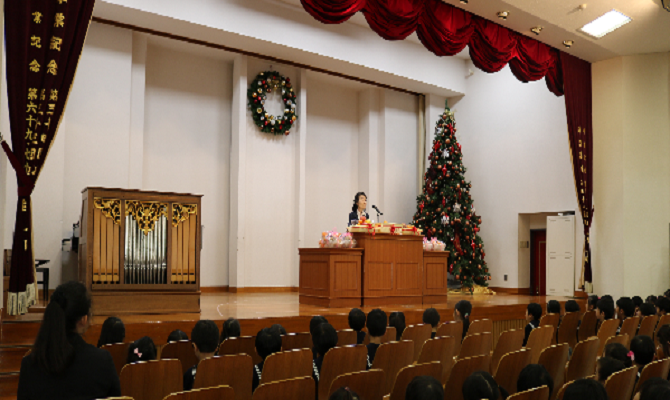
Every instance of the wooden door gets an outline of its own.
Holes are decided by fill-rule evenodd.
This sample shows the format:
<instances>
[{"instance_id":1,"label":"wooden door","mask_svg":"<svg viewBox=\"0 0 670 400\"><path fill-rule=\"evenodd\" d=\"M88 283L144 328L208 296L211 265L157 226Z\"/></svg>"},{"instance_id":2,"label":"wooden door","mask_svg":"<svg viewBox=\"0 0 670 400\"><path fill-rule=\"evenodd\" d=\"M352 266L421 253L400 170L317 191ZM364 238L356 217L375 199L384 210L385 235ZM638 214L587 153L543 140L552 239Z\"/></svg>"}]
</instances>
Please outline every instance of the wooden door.
<instances>
[{"instance_id":1,"label":"wooden door","mask_svg":"<svg viewBox=\"0 0 670 400\"><path fill-rule=\"evenodd\" d=\"M546 230L531 230L531 294L536 295L546 295Z\"/></svg>"}]
</instances>

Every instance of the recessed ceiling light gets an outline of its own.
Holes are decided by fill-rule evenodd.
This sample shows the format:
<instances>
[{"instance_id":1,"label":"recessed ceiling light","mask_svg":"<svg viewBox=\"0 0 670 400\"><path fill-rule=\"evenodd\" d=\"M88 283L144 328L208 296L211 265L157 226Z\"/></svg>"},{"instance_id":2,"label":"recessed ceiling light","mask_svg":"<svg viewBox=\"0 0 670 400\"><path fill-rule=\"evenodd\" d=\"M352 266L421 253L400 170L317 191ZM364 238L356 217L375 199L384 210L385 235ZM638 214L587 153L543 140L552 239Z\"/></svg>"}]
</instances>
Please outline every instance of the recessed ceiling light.
<instances>
[{"instance_id":1,"label":"recessed ceiling light","mask_svg":"<svg viewBox=\"0 0 670 400\"><path fill-rule=\"evenodd\" d=\"M497 15L500 19L506 20L509 15L509 12L507 11L500 11L502 12L498 12Z\"/></svg>"},{"instance_id":2,"label":"recessed ceiling light","mask_svg":"<svg viewBox=\"0 0 670 400\"><path fill-rule=\"evenodd\" d=\"M464 4L468 4L468 0L460 0L460 3Z\"/></svg>"},{"instance_id":3,"label":"recessed ceiling light","mask_svg":"<svg viewBox=\"0 0 670 400\"><path fill-rule=\"evenodd\" d=\"M572 40L565 40L564 42L563 40L563 45L568 48L570 48L574 43L574 41Z\"/></svg>"},{"instance_id":4,"label":"recessed ceiling light","mask_svg":"<svg viewBox=\"0 0 670 400\"><path fill-rule=\"evenodd\" d=\"M541 35L540 34L543 29L543 27L541 26L535 26L537 27L533 27L529 30L532 30L530 31L537 35Z\"/></svg>"},{"instance_id":5,"label":"recessed ceiling light","mask_svg":"<svg viewBox=\"0 0 670 400\"><path fill-rule=\"evenodd\" d=\"M612 10L585 25L581 29L581 31L595 38L600 38L626 24L631 21L631 18L616 10Z\"/></svg>"},{"instance_id":6,"label":"recessed ceiling light","mask_svg":"<svg viewBox=\"0 0 670 400\"><path fill-rule=\"evenodd\" d=\"M666 10L670 12L670 0L662 0L662 7Z\"/></svg>"}]
</instances>

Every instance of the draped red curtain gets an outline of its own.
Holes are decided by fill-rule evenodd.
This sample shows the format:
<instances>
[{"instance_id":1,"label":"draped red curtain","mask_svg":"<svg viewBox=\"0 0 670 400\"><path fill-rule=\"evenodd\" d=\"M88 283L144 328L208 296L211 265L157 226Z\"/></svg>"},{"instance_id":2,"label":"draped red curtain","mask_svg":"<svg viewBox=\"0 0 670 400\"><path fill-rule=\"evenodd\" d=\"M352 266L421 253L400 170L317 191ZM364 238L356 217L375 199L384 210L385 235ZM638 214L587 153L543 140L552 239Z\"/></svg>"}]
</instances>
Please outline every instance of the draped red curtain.
<instances>
[{"instance_id":1,"label":"draped red curtain","mask_svg":"<svg viewBox=\"0 0 670 400\"><path fill-rule=\"evenodd\" d=\"M75 73L93 10L94 0L22 0L5 2L4 11L8 99L12 148L2 139L2 145L16 173L18 185L18 200L13 242L7 306L8 315L24 314L36 301L36 294L31 207L31 195L54 139Z\"/></svg>"}]
</instances>

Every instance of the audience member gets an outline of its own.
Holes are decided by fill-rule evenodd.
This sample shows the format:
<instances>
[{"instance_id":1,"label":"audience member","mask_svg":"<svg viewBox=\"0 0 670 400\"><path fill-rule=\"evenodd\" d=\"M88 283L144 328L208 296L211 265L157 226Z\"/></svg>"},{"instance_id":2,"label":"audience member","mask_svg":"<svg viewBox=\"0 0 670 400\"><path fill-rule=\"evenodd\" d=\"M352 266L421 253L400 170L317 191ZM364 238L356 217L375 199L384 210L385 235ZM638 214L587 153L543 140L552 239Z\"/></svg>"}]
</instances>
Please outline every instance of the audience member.
<instances>
[{"instance_id":1,"label":"audience member","mask_svg":"<svg viewBox=\"0 0 670 400\"><path fill-rule=\"evenodd\" d=\"M605 299L611 301L613 304L614 302L614 300L612 296L608 294L601 296L601 299Z\"/></svg>"},{"instance_id":2,"label":"audience member","mask_svg":"<svg viewBox=\"0 0 670 400\"><path fill-rule=\"evenodd\" d=\"M561 307L560 303L556 300L550 300L547 304L547 313L550 314L561 314Z\"/></svg>"},{"instance_id":3,"label":"audience member","mask_svg":"<svg viewBox=\"0 0 670 400\"><path fill-rule=\"evenodd\" d=\"M405 400L444 400L445 396L443 387L438 380L431 376L418 376L413 378L407 387L405 394Z\"/></svg>"},{"instance_id":4,"label":"audience member","mask_svg":"<svg viewBox=\"0 0 670 400\"><path fill-rule=\"evenodd\" d=\"M120 384L110 353L86 343L82 337L90 325L91 305L90 295L82 283L71 281L58 286L44 312L42 321L31 353L22 359L19 377L17 399L54 399L58 400L103 398L121 395Z\"/></svg>"},{"instance_id":5,"label":"audience member","mask_svg":"<svg viewBox=\"0 0 670 400\"><path fill-rule=\"evenodd\" d=\"M651 303L643 303L639 308L639 315L638 315L641 319L647 316L653 316L657 313L655 305Z\"/></svg>"},{"instance_id":6,"label":"audience member","mask_svg":"<svg viewBox=\"0 0 670 400\"><path fill-rule=\"evenodd\" d=\"M596 316L601 324L603 321L613 319L615 311L613 301L603 297L598 302L596 306Z\"/></svg>"},{"instance_id":7,"label":"audience member","mask_svg":"<svg viewBox=\"0 0 670 400\"><path fill-rule=\"evenodd\" d=\"M260 331L258 333L255 340L255 346L257 354L262 358L262 361L254 366L252 385L252 391L255 391L260 384L264 362L268 356L281 351L282 347L282 339L280 333L280 331L273 327L269 328L264 328Z\"/></svg>"},{"instance_id":8,"label":"audience member","mask_svg":"<svg viewBox=\"0 0 670 400\"><path fill-rule=\"evenodd\" d=\"M657 312L658 316L660 317L670 313L670 300L666 297L658 297L656 304Z\"/></svg>"},{"instance_id":9,"label":"audience member","mask_svg":"<svg viewBox=\"0 0 670 400\"><path fill-rule=\"evenodd\" d=\"M114 317L108 317L104 322L102 326L100 336L97 345L98 349L99 348L105 345L113 344L118 343L123 343L125 338L125 327L121 319Z\"/></svg>"},{"instance_id":10,"label":"audience member","mask_svg":"<svg viewBox=\"0 0 670 400\"><path fill-rule=\"evenodd\" d=\"M370 342L367 346L368 351L367 362L367 369L371 368L377 350L381 344L382 338L386 332L387 322L387 317L385 312L380 309L374 309L368 313L366 324L370 338Z\"/></svg>"},{"instance_id":11,"label":"audience member","mask_svg":"<svg viewBox=\"0 0 670 400\"><path fill-rule=\"evenodd\" d=\"M613 374L626 368L624 364L620 361L613 358L603 357L598 359L596 367L596 376L599 382L604 385L609 377Z\"/></svg>"},{"instance_id":12,"label":"audience member","mask_svg":"<svg viewBox=\"0 0 670 400\"><path fill-rule=\"evenodd\" d=\"M347 387L341 387L335 391L330 395L329 400L359 400L359 396L353 391Z\"/></svg>"},{"instance_id":13,"label":"audience member","mask_svg":"<svg viewBox=\"0 0 670 400\"><path fill-rule=\"evenodd\" d=\"M200 320L195 325L191 332L191 338L195 353L198 363L185 372L183 376L183 387L185 391L192 390L199 362L206 359L214 356L218 348L219 340L219 331L217 326L212 320Z\"/></svg>"},{"instance_id":14,"label":"audience member","mask_svg":"<svg viewBox=\"0 0 670 400\"><path fill-rule=\"evenodd\" d=\"M149 361L156 360L157 356L157 350L155 345L152 339L148 336L144 336L130 344L128 349L127 364L142 361Z\"/></svg>"},{"instance_id":15,"label":"audience member","mask_svg":"<svg viewBox=\"0 0 670 400\"><path fill-rule=\"evenodd\" d=\"M366 334L362 329L365 327L366 319L366 315L361 309L357 308L352 308L348 316L348 321L349 327L353 330L357 332L357 344L363 344Z\"/></svg>"},{"instance_id":16,"label":"audience member","mask_svg":"<svg viewBox=\"0 0 670 400\"><path fill-rule=\"evenodd\" d=\"M551 394L553 393L554 385L553 379L544 366L537 364L530 364L523 368L523 369L519 375L517 382L517 392L525 391L543 386L548 386L549 390L549 398L551 398Z\"/></svg>"},{"instance_id":17,"label":"audience member","mask_svg":"<svg viewBox=\"0 0 670 400\"><path fill-rule=\"evenodd\" d=\"M178 329L173 331L169 334L167 341L168 343L173 342L175 342L185 340L189 340L188 335L184 332Z\"/></svg>"},{"instance_id":18,"label":"audience member","mask_svg":"<svg viewBox=\"0 0 670 400\"><path fill-rule=\"evenodd\" d=\"M637 311L642 304L644 303L643 299L639 296L633 296L632 298L635 308L636 313Z\"/></svg>"},{"instance_id":19,"label":"audience member","mask_svg":"<svg viewBox=\"0 0 670 400\"><path fill-rule=\"evenodd\" d=\"M238 320L233 318L230 318L223 322L220 338L220 343L229 338L241 337L241 328L240 324Z\"/></svg>"},{"instance_id":20,"label":"audience member","mask_svg":"<svg viewBox=\"0 0 670 400\"><path fill-rule=\"evenodd\" d=\"M482 371L476 371L467 378L466 379L462 387L463 396L464 400L498 400L501 394L499 386L494 379L488 372Z\"/></svg>"},{"instance_id":21,"label":"audience member","mask_svg":"<svg viewBox=\"0 0 670 400\"><path fill-rule=\"evenodd\" d=\"M435 308L429 308L424 311L422 320L424 324L430 324L432 328L431 338L435 338L440 320L440 315Z\"/></svg>"},{"instance_id":22,"label":"audience member","mask_svg":"<svg viewBox=\"0 0 670 400\"><path fill-rule=\"evenodd\" d=\"M286 335L287 333L286 329L280 324L277 323L272 325L271 328L272 329L276 330L281 336Z\"/></svg>"},{"instance_id":23,"label":"audience member","mask_svg":"<svg viewBox=\"0 0 670 400\"><path fill-rule=\"evenodd\" d=\"M670 324L665 325L661 326L656 335L656 339L662 347L663 354L663 358L667 358L670 357Z\"/></svg>"},{"instance_id":24,"label":"audience member","mask_svg":"<svg viewBox=\"0 0 670 400\"><path fill-rule=\"evenodd\" d=\"M396 328L396 341L400 341L403 333L406 327L405 316L403 312L392 312L389 317L389 326Z\"/></svg>"},{"instance_id":25,"label":"audience member","mask_svg":"<svg viewBox=\"0 0 670 400\"><path fill-rule=\"evenodd\" d=\"M638 378L642 370L645 366L653 361L655 357L655 346L653 340L649 336L639 335L631 339L630 348L630 352L632 355L634 365L638 367Z\"/></svg>"},{"instance_id":26,"label":"audience member","mask_svg":"<svg viewBox=\"0 0 670 400\"><path fill-rule=\"evenodd\" d=\"M639 390L632 399L634 400L665 400L670 399L670 382L660 377L655 377L647 380L641 385Z\"/></svg>"},{"instance_id":27,"label":"audience member","mask_svg":"<svg viewBox=\"0 0 670 400\"><path fill-rule=\"evenodd\" d=\"M312 351L313 355L313 359L317 359L317 353L315 341L315 333L319 326L320 325L324 323L328 323L328 321L325 317L318 315L311 318L310 323L310 327L309 327L313 345Z\"/></svg>"},{"instance_id":28,"label":"audience member","mask_svg":"<svg viewBox=\"0 0 670 400\"><path fill-rule=\"evenodd\" d=\"M454 321L461 321L463 325L463 329L462 340L466 337L469 327L470 323L469 318L472 312L472 306L470 302L466 300L461 300L455 305L454 314Z\"/></svg>"},{"instance_id":29,"label":"audience member","mask_svg":"<svg viewBox=\"0 0 670 400\"><path fill-rule=\"evenodd\" d=\"M653 295L651 295L647 297L645 301L647 303L653 304L655 306L657 299L657 297Z\"/></svg>"},{"instance_id":30,"label":"audience member","mask_svg":"<svg viewBox=\"0 0 670 400\"><path fill-rule=\"evenodd\" d=\"M616 303L616 315L619 320L623 321L627 318L634 317L635 313L635 305L630 297L621 297Z\"/></svg>"},{"instance_id":31,"label":"audience member","mask_svg":"<svg viewBox=\"0 0 670 400\"><path fill-rule=\"evenodd\" d=\"M318 387L321 369L325 355L331 349L337 346L338 338L336 330L329 323L325 322L316 326L313 333L313 341L315 345L316 352L316 356L313 361L313 378L316 384L318 394Z\"/></svg>"},{"instance_id":32,"label":"audience member","mask_svg":"<svg viewBox=\"0 0 670 400\"><path fill-rule=\"evenodd\" d=\"M598 296L594 295L592 295L588 297L587 302L587 311L594 311L596 307L597 303L599 299Z\"/></svg>"},{"instance_id":33,"label":"audience member","mask_svg":"<svg viewBox=\"0 0 670 400\"><path fill-rule=\"evenodd\" d=\"M610 343L605 346L603 356L617 360L623 363L626 369L627 368L631 367L633 362L631 357L632 353L623 345L619 343Z\"/></svg>"},{"instance_id":34,"label":"audience member","mask_svg":"<svg viewBox=\"0 0 670 400\"><path fill-rule=\"evenodd\" d=\"M542 313L542 309L540 305L536 303L532 303L527 306L526 316L525 316L528 323L525 328L525 335L523 345L525 347L527 343L531 333L531 331L539 326L540 320Z\"/></svg>"},{"instance_id":35,"label":"audience member","mask_svg":"<svg viewBox=\"0 0 670 400\"><path fill-rule=\"evenodd\" d=\"M568 300L565 305L565 311L566 313L571 312L577 312L581 311L579 304L574 300Z\"/></svg>"},{"instance_id":36,"label":"audience member","mask_svg":"<svg viewBox=\"0 0 670 400\"><path fill-rule=\"evenodd\" d=\"M608 395L603 385L598 381L590 379L578 379L567 387L564 393L563 400L608 400Z\"/></svg>"}]
</instances>

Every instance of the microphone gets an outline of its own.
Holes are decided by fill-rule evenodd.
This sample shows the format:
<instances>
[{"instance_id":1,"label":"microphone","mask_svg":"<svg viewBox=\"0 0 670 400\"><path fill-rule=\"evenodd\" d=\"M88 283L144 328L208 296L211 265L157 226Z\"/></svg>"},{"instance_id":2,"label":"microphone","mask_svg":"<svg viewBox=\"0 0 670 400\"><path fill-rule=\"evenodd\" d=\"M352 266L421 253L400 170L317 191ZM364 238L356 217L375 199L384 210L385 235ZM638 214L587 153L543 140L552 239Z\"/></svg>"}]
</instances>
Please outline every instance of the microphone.
<instances>
[{"instance_id":1,"label":"microphone","mask_svg":"<svg viewBox=\"0 0 670 400\"><path fill-rule=\"evenodd\" d=\"M384 215L377 207L376 205L372 205L372 208L376 210L379 215Z\"/></svg>"}]
</instances>

